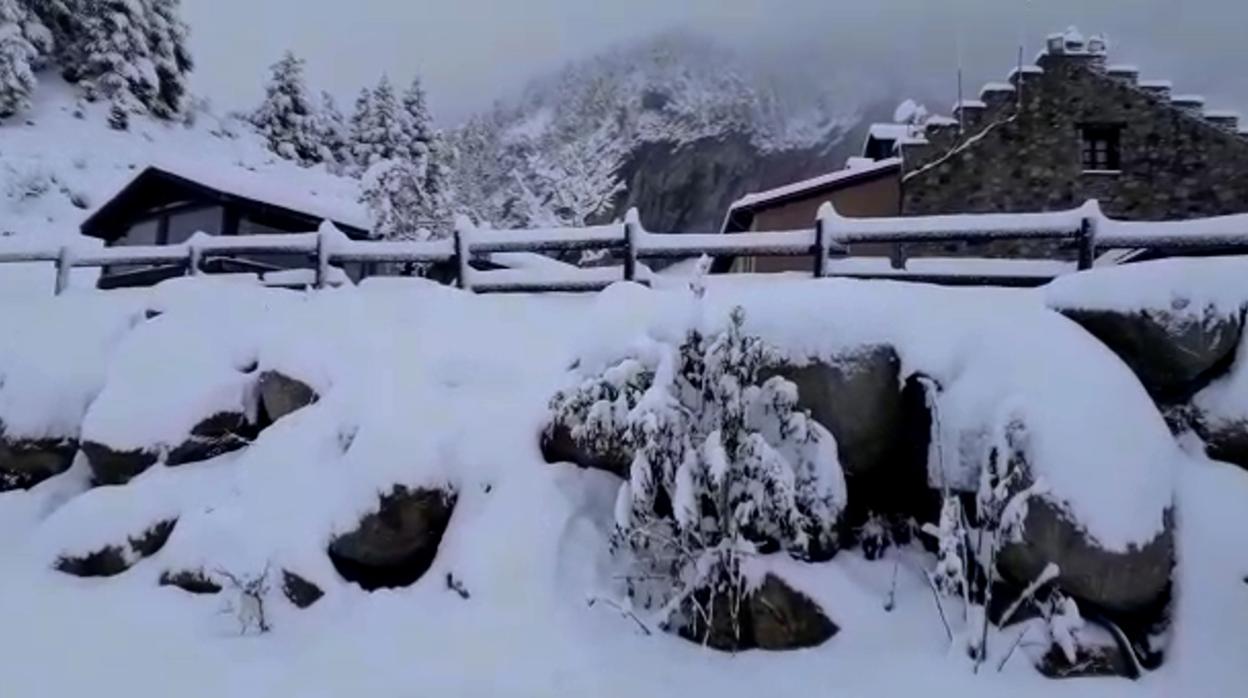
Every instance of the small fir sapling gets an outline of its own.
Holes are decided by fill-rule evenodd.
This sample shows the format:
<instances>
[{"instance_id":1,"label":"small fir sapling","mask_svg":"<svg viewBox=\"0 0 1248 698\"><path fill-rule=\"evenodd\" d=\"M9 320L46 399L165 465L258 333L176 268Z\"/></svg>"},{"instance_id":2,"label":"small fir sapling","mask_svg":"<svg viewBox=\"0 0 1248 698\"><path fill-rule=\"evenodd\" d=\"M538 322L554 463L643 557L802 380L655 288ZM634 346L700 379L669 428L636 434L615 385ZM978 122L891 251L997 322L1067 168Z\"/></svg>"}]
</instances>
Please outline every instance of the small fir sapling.
<instances>
[{"instance_id":1,"label":"small fir sapling","mask_svg":"<svg viewBox=\"0 0 1248 698\"><path fill-rule=\"evenodd\" d=\"M844 503L844 483L832 436L797 406L797 387L780 377L762 380L762 370L777 357L759 338L745 333L743 310L733 310L727 330L709 337L692 330L679 348L656 342L552 400L553 427L566 428L580 447L592 453L631 455L630 472L618 495L613 550L631 570L623 576L629 605L652 611L657 623L707 641L713 632L740 640L740 612L750 590L741 565L746 556L782 551L798 557L821 556L836 548L836 523Z\"/></svg>"}]
</instances>

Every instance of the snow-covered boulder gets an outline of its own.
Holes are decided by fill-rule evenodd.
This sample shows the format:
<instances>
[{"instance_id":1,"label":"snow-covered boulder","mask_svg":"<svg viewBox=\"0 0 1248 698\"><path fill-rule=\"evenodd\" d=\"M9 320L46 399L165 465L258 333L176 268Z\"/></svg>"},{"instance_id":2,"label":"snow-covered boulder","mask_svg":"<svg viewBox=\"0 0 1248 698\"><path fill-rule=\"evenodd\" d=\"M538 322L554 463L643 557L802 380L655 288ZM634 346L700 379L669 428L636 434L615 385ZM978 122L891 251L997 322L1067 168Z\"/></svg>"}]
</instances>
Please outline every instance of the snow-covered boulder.
<instances>
[{"instance_id":1,"label":"snow-covered boulder","mask_svg":"<svg viewBox=\"0 0 1248 698\"><path fill-rule=\"evenodd\" d=\"M269 370L261 372L258 383L260 405L267 421L275 421L316 402L319 398L317 392L304 382L278 371Z\"/></svg>"},{"instance_id":2,"label":"snow-covered boulder","mask_svg":"<svg viewBox=\"0 0 1248 698\"><path fill-rule=\"evenodd\" d=\"M775 575L768 572L758 586L747 593L734 617L729 597L725 594L712 600L706 594L702 606L710 611L708 617L691 608L686 611L687 624L677 629L686 638L718 650L731 651L758 649L779 651L816 647L839 633L839 628L814 601Z\"/></svg>"},{"instance_id":3,"label":"snow-covered boulder","mask_svg":"<svg viewBox=\"0 0 1248 698\"><path fill-rule=\"evenodd\" d=\"M129 298L106 299L98 295L70 293L59 297L44 296L0 298L0 316L6 329L0 333L0 491L28 488L69 468L77 451L81 423L89 405L103 387L106 369L114 347L141 317L140 305Z\"/></svg>"},{"instance_id":4,"label":"snow-covered boulder","mask_svg":"<svg viewBox=\"0 0 1248 698\"><path fill-rule=\"evenodd\" d=\"M1193 427L1206 442L1208 455L1215 459L1230 462L1248 469L1248 337L1241 344L1230 374L1216 381L1196 396L1192 401Z\"/></svg>"},{"instance_id":5,"label":"snow-covered boulder","mask_svg":"<svg viewBox=\"0 0 1248 698\"><path fill-rule=\"evenodd\" d=\"M328 553L335 567L342 576L368 590L409 586L418 580L432 564L456 503L456 494L440 489L414 489L398 486L381 498L378 510L364 517L355 529L334 538L330 543Z\"/></svg>"},{"instance_id":6,"label":"snow-covered boulder","mask_svg":"<svg viewBox=\"0 0 1248 698\"><path fill-rule=\"evenodd\" d=\"M167 542L177 523L177 519L169 519L157 523L139 534L127 538L124 542L110 545L82 554L71 554L63 555L57 559L55 566L59 571L79 577L109 577L118 575L129 569L140 560L156 554Z\"/></svg>"},{"instance_id":7,"label":"snow-covered boulder","mask_svg":"<svg viewBox=\"0 0 1248 698\"><path fill-rule=\"evenodd\" d=\"M1167 403L1183 402L1227 369L1243 332L1248 293L1244 279L1248 273L1248 263L1238 259L1198 260L1173 259L1092 271L1059 279L1047 288L1047 303L1085 328L1109 347L1131 367L1154 398Z\"/></svg>"},{"instance_id":8,"label":"snow-covered boulder","mask_svg":"<svg viewBox=\"0 0 1248 698\"><path fill-rule=\"evenodd\" d=\"M195 284L179 279L159 286L152 294L153 317L138 327L120 344L109 367L105 387L88 410L82 428L83 447L98 483L123 484L161 459L170 466L207 460L250 444L259 429L257 377L260 338L283 319L282 309L298 301L297 295L282 291L266 292L250 283L234 280L210 280Z\"/></svg>"},{"instance_id":9,"label":"snow-covered boulder","mask_svg":"<svg viewBox=\"0 0 1248 698\"><path fill-rule=\"evenodd\" d=\"M787 365L761 371L763 379L778 374L797 385L799 406L810 410L812 417L835 436L841 464L848 479L888 465L894 444L894 437L900 432L902 416L900 361L895 351L889 346L869 346L846 354L825 359L816 358L803 365Z\"/></svg>"},{"instance_id":10,"label":"snow-covered boulder","mask_svg":"<svg viewBox=\"0 0 1248 698\"><path fill-rule=\"evenodd\" d=\"M297 608L305 609L313 605L323 597L324 593L319 586L299 575L283 568L281 579L281 589L286 598Z\"/></svg>"},{"instance_id":11,"label":"snow-covered boulder","mask_svg":"<svg viewBox=\"0 0 1248 698\"><path fill-rule=\"evenodd\" d=\"M1168 597L1175 557L1174 517L1167 511L1164 528L1149 542L1141 546L1133 545L1122 551L1107 548L1090 536L1068 507L1041 495L1027 498L1020 539L1005 545L1000 552L999 568L1006 577L1021 588L1035 580L1051 562L1061 568L1058 583L1062 590L1079 600L1124 617L1156 614Z\"/></svg>"},{"instance_id":12,"label":"snow-covered boulder","mask_svg":"<svg viewBox=\"0 0 1248 698\"><path fill-rule=\"evenodd\" d=\"M42 481L68 470L72 463L78 448L76 440L68 438L50 439L31 439L11 438L5 432L4 424L0 420L0 492L17 489L28 489Z\"/></svg>"},{"instance_id":13,"label":"snow-covered boulder","mask_svg":"<svg viewBox=\"0 0 1248 698\"><path fill-rule=\"evenodd\" d=\"M167 571L160 575L158 582L161 586L168 586L175 587L192 594L203 595L217 594L222 591L222 584L214 575L202 569Z\"/></svg>"}]
</instances>

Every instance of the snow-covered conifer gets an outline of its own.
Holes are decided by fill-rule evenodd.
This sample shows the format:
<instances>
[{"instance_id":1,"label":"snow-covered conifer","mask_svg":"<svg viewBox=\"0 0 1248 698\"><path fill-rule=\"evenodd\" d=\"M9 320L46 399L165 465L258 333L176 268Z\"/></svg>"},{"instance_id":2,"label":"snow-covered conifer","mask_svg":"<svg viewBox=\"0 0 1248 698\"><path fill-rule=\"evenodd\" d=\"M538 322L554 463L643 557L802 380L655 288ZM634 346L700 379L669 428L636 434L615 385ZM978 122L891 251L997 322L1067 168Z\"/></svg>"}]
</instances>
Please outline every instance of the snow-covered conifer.
<instances>
[{"instance_id":1,"label":"snow-covered conifer","mask_svg":"<svg viewBox=\"0 0 1248 698\"><path fill-rule=\"evenodd\" d=\"M27 26L34 25L35 20L17 0L0 0L0 118L8 117L29 108L31 96L37 83L34 73L34 67L39 53L34 43L29 40Z\"/></svg>"},{"instance_id":2,"label":"snow-covered conifer","mask_svg":"<svg viewBox=\"0 0 1248 698\"><path fill-rule=\"evenodd\" d=\"M322 91L321 102L316 118L319 145L321 152L321 161L337 166L342 166L348 164L350 155L349 150L349 136L347 123L331 93Z\"/></svg>"},{"instance_id":3,"label":"snow-covered conifer","mask_svg":"<svg viewBox=\"0 0 1248 698\"><path fill-rule=\"evenodd\" d=\"M737 308L724 332L708 338L692 331L680 348L659 343L554 397L552 428L564 428L586 452L631 457L630 476L617 495L615 547L636 565L637 574L628 576L627 593L633 602L659 611L659 620L684 630L709 627L701 598L725 599L735 608L747 592L740 571L741 555L782 549L796 556L825 556L836 548L835 526L844 502L844 482L832 436L797 406L797 386L779 376L764 380L762 370L776 358L760 338L745 333L743 310Z\"/></svg>"},{"instance_id":4,"label":"snow-covered conifer","mask_svg":"<svg viewBox=\"0 0 1248 698\"><path fill-rule=\"evenodd\" d=\"M430 147L435 135L432 119L428 106L425 92L421 80L417 76L402 97L402 109L404 137L407 142L410 155L413 159L423 156Z\"/></svg>"},{"instance_id":5,"label":"snow-covered conifer","mask_svg":"<svg viewBox=\"0 0 1248 698\"><path fill-rule=\"evenodd\" d=\"M308 96L303 77L304 61L288 51L271 69L271 78L267 86L265 99L251 116L251 122L266 141L269 148L281 156L305 165L314 164L321 161L322 151L316 111Z\"/></svg>"},{"instance_id":6,"label":"snow-covered conifer","mask_svg":"<svg viewBox=\"0 0 1248 698\"><path fill-rule=\"evenodd\" d=\"M362 171L384 160L408 157L409 152L404 129L400 105L388 78L383 76L376 87L367 96L361 95L352 121L351 150L354 161Z\"/></svg>"},{"instance_id":7,"label":"snow-covered conifer","mask_svg":"<svg viewBox=\"0 0 1248 698\"><path fill-rule=\"evenodd\" d=\"M189 28L179 15L180 0L149 0L150 54L155 67L158 83L158 96L150 105L153 114L162 118L173 118L182 112L188 95L187 76L193 67L192 57L187 47Z\"/></svg>"},{"instance_id":8,"label":"snow-covered conifer","mask_svg":"<svg viewBox=\"0 0 1248 698\"><path fill-rule=\"evenodd\" d=\"M422 240L432 236L431 226L435 223L427 218L428 208L427 195L424 188L424 172L418 164L404 158L395 158L374 163L363 175L361 185L361 201L369 210L372 220L374 235L386 239Z\"/></svg>"}]
</instances>

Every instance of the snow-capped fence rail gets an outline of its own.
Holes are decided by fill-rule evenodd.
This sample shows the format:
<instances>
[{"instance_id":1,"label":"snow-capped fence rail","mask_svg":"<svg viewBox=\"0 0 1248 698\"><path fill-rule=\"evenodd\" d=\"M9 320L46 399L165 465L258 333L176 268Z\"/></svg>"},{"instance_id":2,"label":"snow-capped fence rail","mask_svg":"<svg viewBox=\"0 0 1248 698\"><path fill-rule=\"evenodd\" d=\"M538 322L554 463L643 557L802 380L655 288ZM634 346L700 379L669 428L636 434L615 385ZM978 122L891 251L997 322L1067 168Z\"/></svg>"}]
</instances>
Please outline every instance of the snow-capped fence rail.
<instances>
[{"instance_id":1,"label":"snow-capped fence rail","mask_svg":"<svg viewBox=\"0 0 1248 698\"><path fill-rule=\"evenodd\" d=\"M821 208L813 229L729 234L658 234L644 231L634 211L620 224L571 229L523 230L488 230L459 226L450 239L431 241L362 241L349 239L329 224L316 233L220 237L199 234L176 246L122 246L88 249L77 247L0 247L0 263L52 263L56 271L55 292L67 289L72 269L165 265L188 275L200 274L208 260L274 255L306 259L314 287L323 287L333 281L333 267L349 264L451 264L456 285L479 292L595 291L621 280L647 282L652 274L643 262L706 256L714 258L759 257L811 258L811 275L901 279L930 282L996 285L1037 285L1069 271L1090 269L1100 253L1111 250L1146 248L1160 254L1248 254L1248 214L1174 222L1127 222L1106 218L1094 200L1079 208L1054 213L980 214L923 217L849 218L839 215L830 203ZM1001 240L1043 240L1075 246L1078 261L915 257L910 260L852 256L852 246L866 244L981 243ZM570 253L603 252L621 257L622 265L584 269L555 262L533 269L476 270L470 262L506 253Z\"/></svg>"}]
</instances>

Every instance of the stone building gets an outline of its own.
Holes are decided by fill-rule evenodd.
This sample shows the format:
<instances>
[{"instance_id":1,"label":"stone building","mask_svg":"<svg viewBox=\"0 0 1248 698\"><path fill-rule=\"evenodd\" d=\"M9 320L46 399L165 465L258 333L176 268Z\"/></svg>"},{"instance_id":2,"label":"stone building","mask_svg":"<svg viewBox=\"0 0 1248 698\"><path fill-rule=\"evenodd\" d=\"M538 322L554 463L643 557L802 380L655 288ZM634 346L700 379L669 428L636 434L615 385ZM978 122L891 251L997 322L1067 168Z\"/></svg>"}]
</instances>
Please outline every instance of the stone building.
<instances>
[{"instance_id":1,"label":"stone building","mask_svg":"<svg viewBox=\"0 0 1248 698\"><path fill-rule=\"evenodd\" d=\"M1011 71L1006 82L985 85L977 100L965 100L955 106L953 118L927 121L920 136L896 144L903 161L901 213L908 215L955 213L1044 211L1074 208L1095 198L1109 217L1133 220L1170 220L1238 213L1248 210L1248 138L1235 113L1205 110L1203 97L1172 94L1172 85L1163 81L1141 81L1137 67L1107 65L1105 42L1069 33L1052 36L1035 64Z\"/></svg>"},{"instance_id":2,"label":"stone building","mask_svg":"<svg viewBox=\"0 0 1248 698\"><path fill-rule=\"evenodd\" d=\"M837 190L834 198L822 180L838 181L838 173L782 188L784 196L749 195L728 211L723 232L780 230L794 227L793 210L809 218L822 202L830 200L846 215L893 216L1054 211L1075 208L1095 198L1108 216L1126 220L1176 220L1248 212L1248 132L1233 112L1206 110L1203 97L1175 94L1169 81L1141 80L1137 67L1107 64L1107 44L1099 38L1085 39L1074 30L1051 36L1034 64L1015 67L1002 82L985 84L976 98L955 103L952 116L932 115L915 124L878 124L869 129L861 157L850 163L861 169L863 159L901 165L883 170L896 173L897 183L890 188L877 181L870 192L854 187ZM894 260L916 256L1070 257L1074 252L1047 243L1008 242L979 245L910 245L890 253ZM896 194L890 202L879 198L885 188Z\"/></svg>"}]
</instances>

